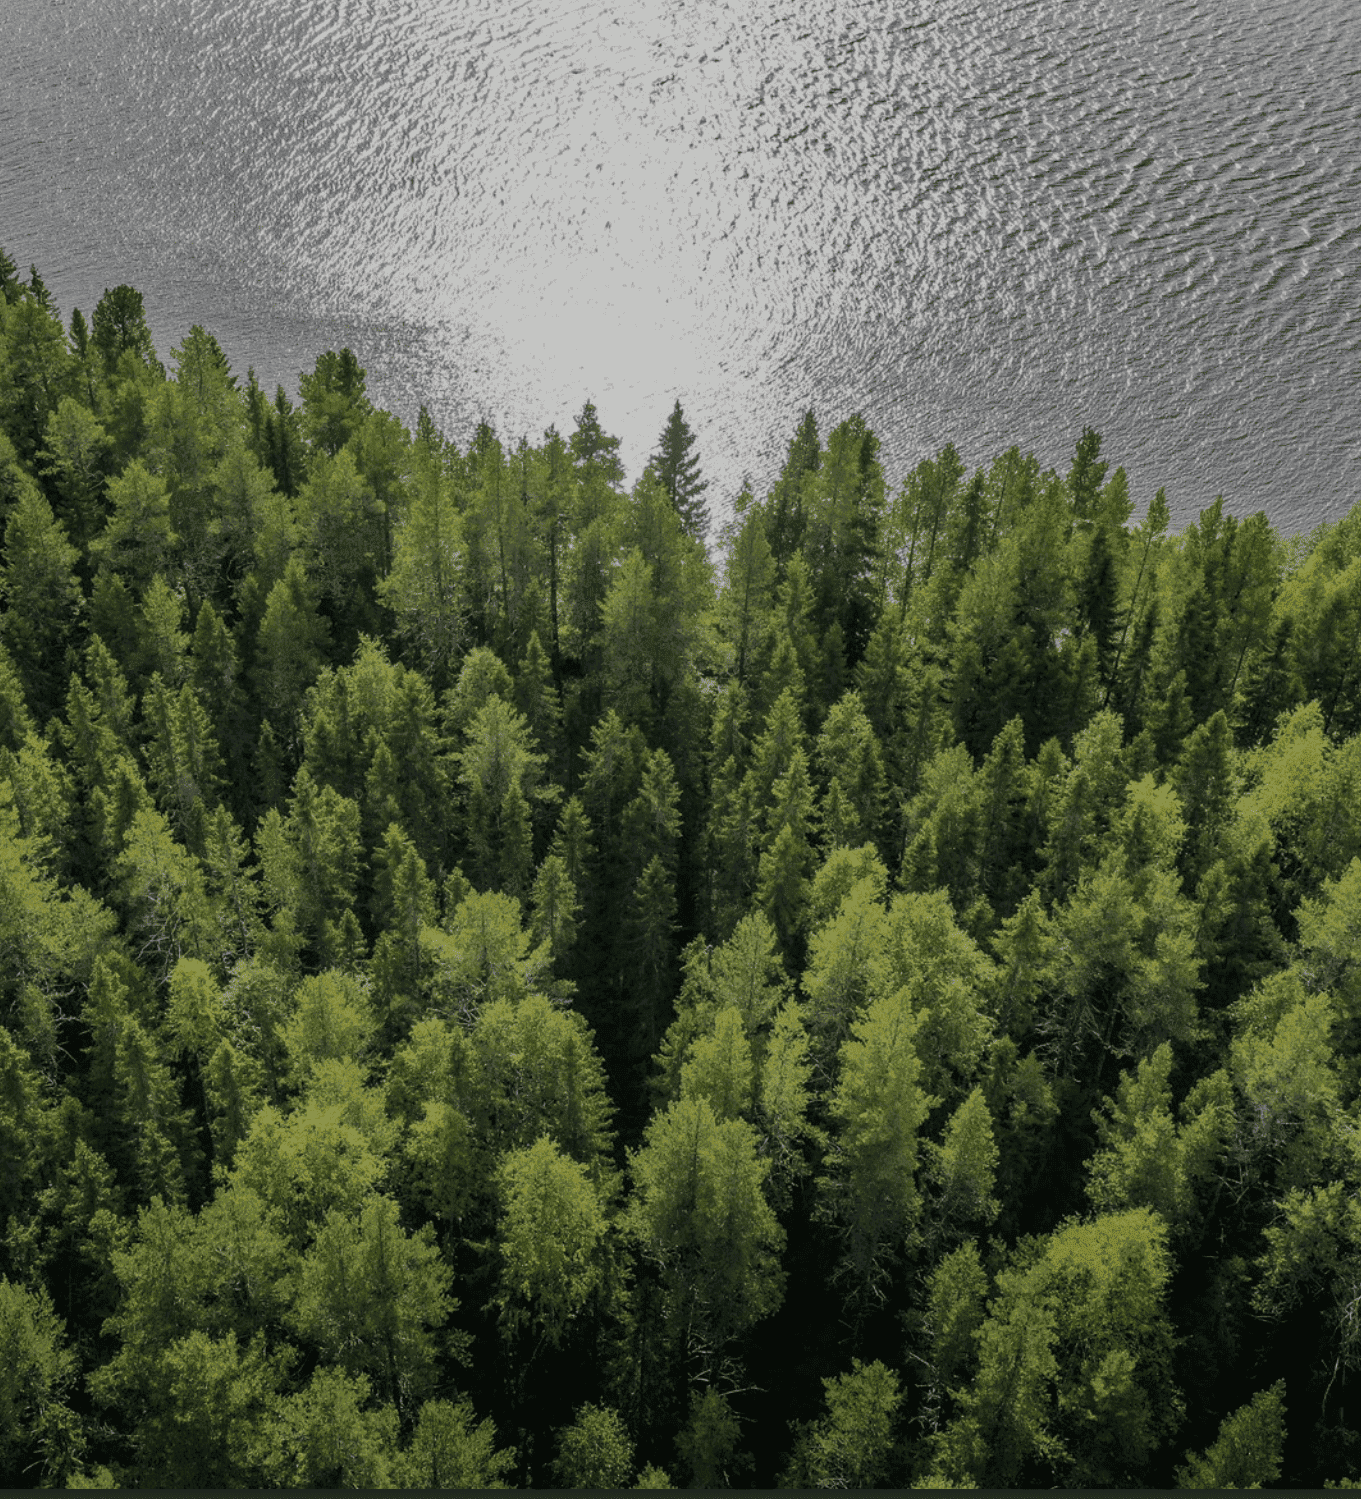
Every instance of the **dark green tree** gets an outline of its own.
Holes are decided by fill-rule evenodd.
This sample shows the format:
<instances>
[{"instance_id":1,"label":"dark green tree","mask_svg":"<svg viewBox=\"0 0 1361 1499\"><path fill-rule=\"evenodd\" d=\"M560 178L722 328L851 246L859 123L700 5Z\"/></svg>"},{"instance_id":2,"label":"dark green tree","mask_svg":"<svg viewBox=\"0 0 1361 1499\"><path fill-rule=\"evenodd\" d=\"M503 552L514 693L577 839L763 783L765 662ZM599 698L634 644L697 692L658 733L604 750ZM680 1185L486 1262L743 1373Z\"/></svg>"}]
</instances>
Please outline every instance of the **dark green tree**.
<instances>
[{"instance_id":1,"label":"dark green tree","mask_svg":"<svg viewBox=\"0 0 1361 1499\"><path fill-rule=\"evenodd\" d=\"M709 484L701 478L698 458L691 452L695 439L677 399L651 460L653 470L676 511L687 534L703 541L708 522L707 505L703 496Z\"/></svg>"},{"instance_id":2,"label":"dark green tree","mask_svg":"<svg viewBox=\"0 0 1361 1499\"><path fill-rule=\"evenodd\" d=\"M142 364L154 368L157 363L146 318L142 294L125 284L104 292L94 311L91 327L91 341L102 356L107 371L113 372L124 354L130 354Z\"/></svg>"}]
</instances>

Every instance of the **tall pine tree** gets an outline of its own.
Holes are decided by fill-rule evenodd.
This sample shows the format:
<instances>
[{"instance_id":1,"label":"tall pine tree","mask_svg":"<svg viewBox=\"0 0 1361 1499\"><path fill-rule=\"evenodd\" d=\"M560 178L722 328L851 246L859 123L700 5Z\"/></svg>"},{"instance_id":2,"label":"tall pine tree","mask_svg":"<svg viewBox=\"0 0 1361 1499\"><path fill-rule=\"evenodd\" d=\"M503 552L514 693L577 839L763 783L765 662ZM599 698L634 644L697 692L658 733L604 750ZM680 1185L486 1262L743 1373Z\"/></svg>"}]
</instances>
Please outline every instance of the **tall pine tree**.
<instances>
[{"instance_id":1,"label":"tall pine tree","mask_svg":"<svg viewBox=\"0 0 1361 1499\"><path fill-rule=\"evenodd\" d=\"M685 419L679 399L677 399L651 460L651 465L677 512L687 533L702 540L706 531L708 518L707 505L702 497L709 484L700 477L699 461L692 452L694 435Z\"/></svg>"}]
</instances>

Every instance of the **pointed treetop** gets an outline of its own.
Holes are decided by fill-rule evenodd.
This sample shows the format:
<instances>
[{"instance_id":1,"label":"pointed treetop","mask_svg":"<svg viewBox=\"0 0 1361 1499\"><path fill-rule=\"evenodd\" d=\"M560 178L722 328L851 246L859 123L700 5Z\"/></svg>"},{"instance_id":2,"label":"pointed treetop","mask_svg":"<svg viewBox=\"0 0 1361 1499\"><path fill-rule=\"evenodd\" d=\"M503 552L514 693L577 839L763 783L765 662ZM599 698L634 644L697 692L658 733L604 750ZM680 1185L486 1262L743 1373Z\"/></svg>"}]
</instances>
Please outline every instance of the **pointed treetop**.
<instances>
[{"instance_id":1,"label":"pointed treetop","mask_svg":"<svg viewBox=\"0 0 1361 1499\"><path fill-rule=\"evenodd\" d=\"M782 481L796 485L804 473L816 471L821 465L821 449L816 417L811 408L805 413L788 445L786 461L781 477Z\"/></svg>"},{"instance_id":2,"label":"pointed treetop","mask_svg":"<svg viewBox=\"0 0 1361 1499\"><path fill-rule=\"evenodd\" d=\"M674 505L688 534L702 540L707 526L707 507L702 497L708 485L701 479L698 460L691 452L695 440L677 398L670 417L660 437L658 448L650 460L650 466Z\"/></svg>"},{"instance_id":3,"label":"pointed treetop","mask_svg":"<svg viewBox=\"0 0 1361 1499\"><path fill-rule=\"evenodd\" d=\"M50 294L37 269L36 264L31 264L30 269L29 289L35 301L47 312L53 312L53 308Z\"/></svg>"},{"instance_id":4,"label":"pointed treetop","mask_svg":"<svg viewBox=\"0 0 1361 1499\"><path fill-rule=\"evenodd\" d=\"M1076 445L1074 460L1068 476L1067 483L1075 517L1079 520L1091 519L1095 510L1098 493L1106 475L1108 465L1099 461L1102 439L1099 433L1091 427L1085 427Z\"/></svg>"},{"instance_id":5,"label":"pointed treetop","mask_svg":"<svg viewBox=\"0 0 1361 1499\"><path fill-rule=\"evenodd\" d=\"M617 452L620 442L619 438L605 433L600 424L594 403L588 399L576 419L577 424L569 443L573 459L580 464L591 464L604 476L607 482L617 484L623 481L624 470Z\"/></svg>"},{"instance_id":6,"label":"pointed treetop","mask_svg":"<svg viewBox=\"0 0 1361 1499\"><path fill-rule=\"evenodd\" d=\"M20 298L21 284L18 278L18 268L16 263L0 245L0 294L7 303L13 304Z\"/></svg>"}]
</instances>

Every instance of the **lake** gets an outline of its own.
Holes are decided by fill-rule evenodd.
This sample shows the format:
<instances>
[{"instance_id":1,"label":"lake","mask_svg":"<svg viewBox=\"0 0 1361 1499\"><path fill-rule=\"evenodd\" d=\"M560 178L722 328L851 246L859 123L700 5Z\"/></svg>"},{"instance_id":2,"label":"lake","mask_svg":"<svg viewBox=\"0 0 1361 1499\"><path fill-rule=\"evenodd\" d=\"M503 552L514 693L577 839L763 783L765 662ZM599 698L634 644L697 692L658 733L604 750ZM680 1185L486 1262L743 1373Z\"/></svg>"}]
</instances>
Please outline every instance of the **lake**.
<instances>
[{"instance_id":1,"label":"lake","mask_svg":"<svg viewBox=\"0 0 1361 1499\"><path fill-rule=\"evenodd\" d=\"M699 0L666 5L637 0L8 0L0 82L0 241L24 267L35 260L65 315L123 280L141 289L162 359L196 321L217 335L237 371L291 391L322 349L350 344L367 370L371 397L412 423L421 401L462 445L483 416L507 439L570 427L589 395L636 477L678 395L720 510L749 471L759 491L773 480L801 410L814 406L823 431L858 408L878 434L890 482L949 439L975 465L1015 442L1064 469L1084 423L1104 433L1104 457L1127 466L1138 510L1161 484L1181 525L1219 492L1239 515L1263 508L1284 531L1340 516L1361 493L1361 29L1353 0Z\"/></svg>"}]
</instances>

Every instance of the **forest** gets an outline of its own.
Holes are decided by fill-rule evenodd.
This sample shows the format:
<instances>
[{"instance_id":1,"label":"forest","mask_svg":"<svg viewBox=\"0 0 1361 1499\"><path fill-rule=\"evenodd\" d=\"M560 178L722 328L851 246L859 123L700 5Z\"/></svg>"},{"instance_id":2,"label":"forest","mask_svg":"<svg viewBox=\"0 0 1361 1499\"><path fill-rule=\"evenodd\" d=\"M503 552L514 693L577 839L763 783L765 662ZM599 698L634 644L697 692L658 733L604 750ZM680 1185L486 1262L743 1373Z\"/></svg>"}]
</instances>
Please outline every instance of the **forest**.
<instances>
[{"instance_id":1,"label":"forest","mask_svg":"<svg viewBox=\"0 0 1361 1499\"><path fill-rule=\"evenodd\" d=\"M799 421L768 489L712 496L679 400L632 487L594 404L534 446L480 424L461 448L422 410L413 432L372 403L352 352L324 352L291 398L233 374L215 337L196 325L161 364L136 290L121 285L65 324L39 274L0 260L0 1483L73 1487L1348 1486L1361 1464L1361 509L1295 537L1215 501L1175 534L1162 490L1141 506L1089 427L1061 473L1014 447L972 473L950 443L890 484L864 418Z\"/></svg>"}]
</instances>

